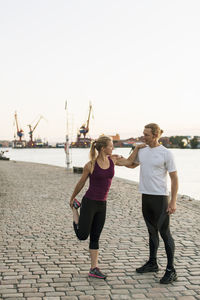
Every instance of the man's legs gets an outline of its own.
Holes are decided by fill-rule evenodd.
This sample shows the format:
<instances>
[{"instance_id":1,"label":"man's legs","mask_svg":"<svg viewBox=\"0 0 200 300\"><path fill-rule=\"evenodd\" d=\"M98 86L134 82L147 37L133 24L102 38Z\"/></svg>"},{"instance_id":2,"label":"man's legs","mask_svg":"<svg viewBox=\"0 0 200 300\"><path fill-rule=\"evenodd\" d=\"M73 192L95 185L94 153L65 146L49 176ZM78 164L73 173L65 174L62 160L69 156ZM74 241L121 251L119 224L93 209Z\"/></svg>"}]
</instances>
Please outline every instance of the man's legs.
<instances>
[{"instance_id":1,"label":"man's legs","mask_svg":"<svg viewBox=\"0 0 200 300\"><path fill-rule=\"evenodd\" d=\"M158 231L156 223L156 216L154 210L154 206L152 206L152 201L153 195L149 195L143 194L142 197L142 210L144 219L148 230L149 236L149 259L147 263L141 267L136 269L137 272L140 273L150 272L154 272L158 271L157 258L157 252L159 244L159 240Z\"/></svg>"},{"instance_id":2,"label":"man's legs","mask_svg":"<svg viewBox=\"0 0 200 300\"><path fill-rule=\"evenodd\" d=\"M175 271L173 263L174 259L174 251L175 247L174 245L174 241L171 235L169 227L169 216L167 212L168 202L168 197L160 195L142 195L142 201L143 215L148 229L149 235L149 242L150 256L149 260L145 265L135 270L140 273L156 271L156 266L157 264L156 259L157 251L159 243L158 232L159 231L164 242L167 256L167 266L166 273L160 281L160 283L169 283L177 279L176 271Z\"/></svg>"}]
</instances>

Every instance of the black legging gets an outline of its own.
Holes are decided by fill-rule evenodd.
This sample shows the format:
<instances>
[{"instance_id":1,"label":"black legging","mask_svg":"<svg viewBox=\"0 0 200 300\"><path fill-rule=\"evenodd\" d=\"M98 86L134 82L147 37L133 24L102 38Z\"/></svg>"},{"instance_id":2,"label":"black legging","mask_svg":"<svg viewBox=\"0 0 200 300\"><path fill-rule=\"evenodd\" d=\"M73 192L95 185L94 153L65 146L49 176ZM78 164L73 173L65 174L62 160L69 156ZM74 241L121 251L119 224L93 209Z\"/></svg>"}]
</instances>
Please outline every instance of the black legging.
<instances>
[{"instance_id":1,"label":"black legging","mask_svg":"<svg viewBox=\"0 0 200 300\"><path fill-rule=\"evenodd\" d=\"M142 194L142 210L145 221L148 229L149 235L150 260L156 260L157 253L159 242L158 230L164 242L166 252L168 261L167 266L169 269L173 268L174 260L174 252L175 248L174 241L172 237L170 232L169 225L170 217L166 211L168 206L168 196L152 195Z\"/></svg>"},{"instance_id":2,"label":"black legging","mask_svg":"<svg viewBox=\"0 0 200 300\"><path fill-rule=\"evenodd\" d=\"M89 249L99 249L99 239L105 222L106 216L106 201L101 201L91 200L85 197L83 197L81 205L80 212L79 223L75 225L75 222L73 222L75 233L79 240L86 240L90 233L90 240Z\"/></svg>"}]
</instances>

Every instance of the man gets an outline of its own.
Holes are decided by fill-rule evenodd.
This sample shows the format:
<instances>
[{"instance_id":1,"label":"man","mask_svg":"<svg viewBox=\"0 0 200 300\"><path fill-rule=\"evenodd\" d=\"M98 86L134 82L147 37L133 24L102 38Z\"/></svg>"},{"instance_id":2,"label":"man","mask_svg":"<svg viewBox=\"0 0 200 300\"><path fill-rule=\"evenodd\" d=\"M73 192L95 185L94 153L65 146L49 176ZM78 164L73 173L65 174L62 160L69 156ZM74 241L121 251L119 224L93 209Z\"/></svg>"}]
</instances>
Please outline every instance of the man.
<instances>
[{"instance_id":1,"label":"man","mask_svg":"<svg viewBox=\"0 0 200 300\"><path fill-rule=\"evenodd\" d=\"M122 158L122 164L124 164L128 167L134 168L140 165L140 173L139 190L142 195L142 210L144 219L146 223L149 235L149 260L141 267L136 269L136 272L140 273L153 272L157 272L159 269L157 262L157 253L159 242L158 232L159 232L164 242L167 258L167 267L164 275L160 280L160 284L167 284L177 280L177 275L174 266L174 241L171 235L169 226L170 214L173 214L176 210L176 202L178 187L178 178L176 168L173 157L170 151L163 146L159 144L158 140L163 132L158 125L154 123L150 123L144 127L144 140L147 145L148 146L139 150L137 158L134 162L131 160L131 156L127 159ZM171 190L170 201L168 200L167 179L168 172L171 180Z\"/></svg>"}]
</instances>

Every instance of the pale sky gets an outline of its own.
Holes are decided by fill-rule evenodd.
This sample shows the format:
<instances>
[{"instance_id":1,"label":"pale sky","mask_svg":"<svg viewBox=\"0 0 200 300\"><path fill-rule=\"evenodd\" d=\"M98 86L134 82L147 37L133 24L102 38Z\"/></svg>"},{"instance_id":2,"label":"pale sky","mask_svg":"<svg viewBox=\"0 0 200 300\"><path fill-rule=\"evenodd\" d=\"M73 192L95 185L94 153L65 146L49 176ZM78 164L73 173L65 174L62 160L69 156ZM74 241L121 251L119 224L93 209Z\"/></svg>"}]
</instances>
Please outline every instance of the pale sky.
<instances>
[{"instance_id":1,"label":"pale sky","mask_svg":"<svg viewBox=\"0 0 200 300\"><path fill-rule=\"evenodd\" d=\"M78 0L0 0L0 37L1 41L0 54L0 97L1 101L0 118L0 139L13 139L14 133L13 123L15 109L18 114L18 118L28 140L28 124L36 122L41 114L45 119L41 120L34 133L34 137L40 137L49 141L65 141L66 121L65 101L68 100L70 131L74 133L86 120L90 101L92 100L94 119L91 119L90 136L95 137L103 133L113 135L118 132L122 138L142 135L144 125L150 122L157 122L164 131L164 135L200 135L200 0L192 0Z\"/></svg>"}]
</instances>

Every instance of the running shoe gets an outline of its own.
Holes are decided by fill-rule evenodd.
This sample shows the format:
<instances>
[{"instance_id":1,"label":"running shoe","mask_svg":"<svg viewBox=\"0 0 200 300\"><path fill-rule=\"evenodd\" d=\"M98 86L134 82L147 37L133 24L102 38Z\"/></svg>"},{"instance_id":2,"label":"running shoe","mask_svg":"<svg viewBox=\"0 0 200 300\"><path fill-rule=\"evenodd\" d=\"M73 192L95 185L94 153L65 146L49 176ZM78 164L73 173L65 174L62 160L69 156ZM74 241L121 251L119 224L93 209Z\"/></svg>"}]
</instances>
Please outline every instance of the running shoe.
<instances>
[{"instance_id":1,"label":"running shoe","mask_svg":"<svg viewBox=\"0 0 200 300\"><path fill-rule=\"evenodd\" d=\"M159 269L158 265L156 264L158 263L154 263L150 261L146 262L143 266L136 269L136 272L139 273L155 272L157 272Z\"/></svg>"},{"instance_id":2,"label":"running shoe","mask_svg":"<svg viewBox=\"0 0 200 300\"><path fill-rule=\"evenodd\" d=\"M164 275L160 280L160 283L163 284L167 284L172 283L172 282L177 280L178 277L177 276L176 270L174 269L170 270L166 269L166 271Z\"/></svg>"},{"instance_id":3,"label":"running shoe","mask_svg":"<svg viewBox=\"0 0 200 300\"><path fill-rule=\"evenodd\" d=\"M105 275L101 272L99 268L95 267L97 268L90 269L88 276L91 277L100 278L101 279L105 279L106 277L106 275Z\"/></svg>"},{"instance_id":4,"label":"running shoe","mask_svg":"<svg viewBox=\"0 0 200 300\"><path fill-rule=\"evenodd\" d=\"M76 210L77 209L81 206L81 203L76 199L74 199L73 206Z\"/></svg>"}]
</instances>

